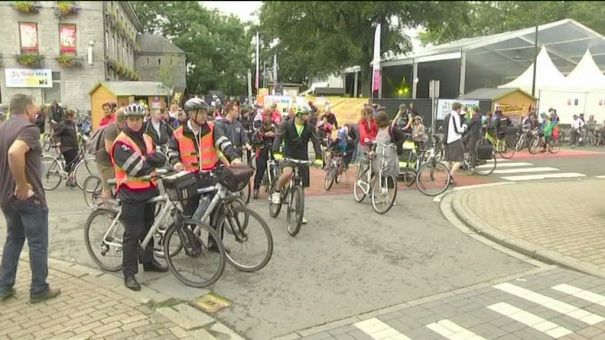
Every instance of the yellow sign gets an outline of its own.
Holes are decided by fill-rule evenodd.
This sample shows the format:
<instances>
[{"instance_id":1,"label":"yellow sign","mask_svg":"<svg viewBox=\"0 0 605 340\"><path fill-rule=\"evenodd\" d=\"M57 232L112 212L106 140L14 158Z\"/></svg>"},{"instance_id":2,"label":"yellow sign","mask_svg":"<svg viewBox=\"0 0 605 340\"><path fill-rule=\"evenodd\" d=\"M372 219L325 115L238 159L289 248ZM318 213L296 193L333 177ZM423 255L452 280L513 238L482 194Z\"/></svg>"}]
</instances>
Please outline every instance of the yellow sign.
<instances>
[{"instance_id":1,"label":"yellow sign","mask_svg":"<svg viewBox=\"0 0 605 340\"><path fill-rule=\"evenodd\" d=\"M269 95L269 89L267 88L260 88L259 90L258 88L257 99L257 104L264 106L265 97Z\"/></svg>"},{"instance_id":2,"label":"yellow sign","mask_svg":"<svg viewBox=\"0 0 605 340\"><path fill-rule=\"evenodd\" d=\"M231 302L225 298L224 298L213 293L208 294L203 296L193 301L193 305L199 309L207 313L211 314L221 310L231 305Z\"/></svg>"}]
</instances>

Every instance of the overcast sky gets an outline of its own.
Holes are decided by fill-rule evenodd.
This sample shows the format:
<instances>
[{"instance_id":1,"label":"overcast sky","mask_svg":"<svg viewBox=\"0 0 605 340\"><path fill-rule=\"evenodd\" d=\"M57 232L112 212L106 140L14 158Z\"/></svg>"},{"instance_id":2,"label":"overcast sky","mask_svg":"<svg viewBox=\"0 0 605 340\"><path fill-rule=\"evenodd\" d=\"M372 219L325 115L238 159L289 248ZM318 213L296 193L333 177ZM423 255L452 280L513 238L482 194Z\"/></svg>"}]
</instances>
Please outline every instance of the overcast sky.
<instances>
[{"instance_id":1,"label":"overcast sky","mask_svg":"<svg viewBox=\"0 0 605 340\"><path fill-rule=\"evenodd\" d=\"M257 16L252 15L252 13L261 8L262 2L260 1L200 1L206 7L212 9L216 8L217 9L225 14L233 14L237 16L244 21L252 21L257 20Z\"/></svg>"}]
</instances>

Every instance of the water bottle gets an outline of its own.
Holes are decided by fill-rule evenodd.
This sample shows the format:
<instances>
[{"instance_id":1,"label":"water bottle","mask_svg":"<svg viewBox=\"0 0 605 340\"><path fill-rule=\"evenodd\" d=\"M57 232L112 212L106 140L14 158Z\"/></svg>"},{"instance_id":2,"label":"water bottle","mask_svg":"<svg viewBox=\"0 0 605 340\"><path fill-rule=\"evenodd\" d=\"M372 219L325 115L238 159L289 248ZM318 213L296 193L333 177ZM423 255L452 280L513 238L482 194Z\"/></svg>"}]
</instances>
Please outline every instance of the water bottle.
<instances>
[{"instance_id":1,"label":"water bottle","mask_svg":"<svg viewBox=\"0 0 605 340\"><path fill-rule=\"evenodd\" d=\"M204 214L210 203L210 199L205 195L201 195L198 206L192 217L195 220L201 220Z\"/></svg>"}]
</instances>

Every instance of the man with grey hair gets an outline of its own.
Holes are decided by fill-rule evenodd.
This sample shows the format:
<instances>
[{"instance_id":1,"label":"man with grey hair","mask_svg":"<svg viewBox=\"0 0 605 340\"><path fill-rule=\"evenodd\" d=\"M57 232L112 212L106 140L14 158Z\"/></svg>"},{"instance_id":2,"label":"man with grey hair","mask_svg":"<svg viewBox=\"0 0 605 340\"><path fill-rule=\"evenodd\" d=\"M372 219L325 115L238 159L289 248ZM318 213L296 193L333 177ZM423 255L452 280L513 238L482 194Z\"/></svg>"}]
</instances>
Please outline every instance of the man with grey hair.
<instances>
[{"instance_id":1,"label":"man with grey hair","mask_svg":"<svg viewBox=\"0 0 605 340\"><path fill-rule=\"evenodd\" d=\"M28 240L30 265L32 276L30 292L30 303L37 303L60 295L60 289L50 288L47 282L48 268L48 211L41 176L42 169L41 160L42 149L39 140L40 132L34 122L39 109L34 103L32 97L22 94L17 94L12 97L10 102L11 118L0 126L0 182L0 207L4 215L7 226L7 233L0 270L0 300L6 300L15 294L14 286L20 254L26 239Z\"/></svg>"}]
</instances>

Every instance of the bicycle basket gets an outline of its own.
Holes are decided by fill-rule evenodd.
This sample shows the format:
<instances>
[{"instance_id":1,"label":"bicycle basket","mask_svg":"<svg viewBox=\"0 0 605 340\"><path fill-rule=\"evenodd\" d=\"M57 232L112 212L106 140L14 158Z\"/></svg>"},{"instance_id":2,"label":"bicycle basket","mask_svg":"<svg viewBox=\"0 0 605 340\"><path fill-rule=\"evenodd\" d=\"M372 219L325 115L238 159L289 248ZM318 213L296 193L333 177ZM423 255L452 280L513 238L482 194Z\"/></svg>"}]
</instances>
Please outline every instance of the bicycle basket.
<instances>
[{"instance_id":1,"label":"bicycle basket","mask_svg":"<svg viewBox=\"0 0 605 340\"><path fill-rule=\"evenodd\" d=\"M488 160L492 158L492 145L489 143L483 143L477 145L477 158L481 160Z\"/></svg>"},{"instance_id":2,"label":"bicycle basket","mask_svg":"<svg viewBox=\"0 0 605 340\"><path fill-rule=\"evenodd\" d=\"M254 172L254 169L246 165L233 165L229 167L218 168L215 172L215 179L228 190L232 192L237 192L243 190L249 182Z\"/></svg>"},{"instance_id":3,"label":"bicycle basket","mask_svg":"<svg viewBox=\"0 0 605 340\"><path fill-rule=\"evenodd\" d=\"M187 200L197 195L197 190L199 186L199 177L194 173L190 172L188 173L180 173L165 177L162 180L163 185L168 196L171 201L178 201L182 202Z\"/></svg>"}]
</instances>

